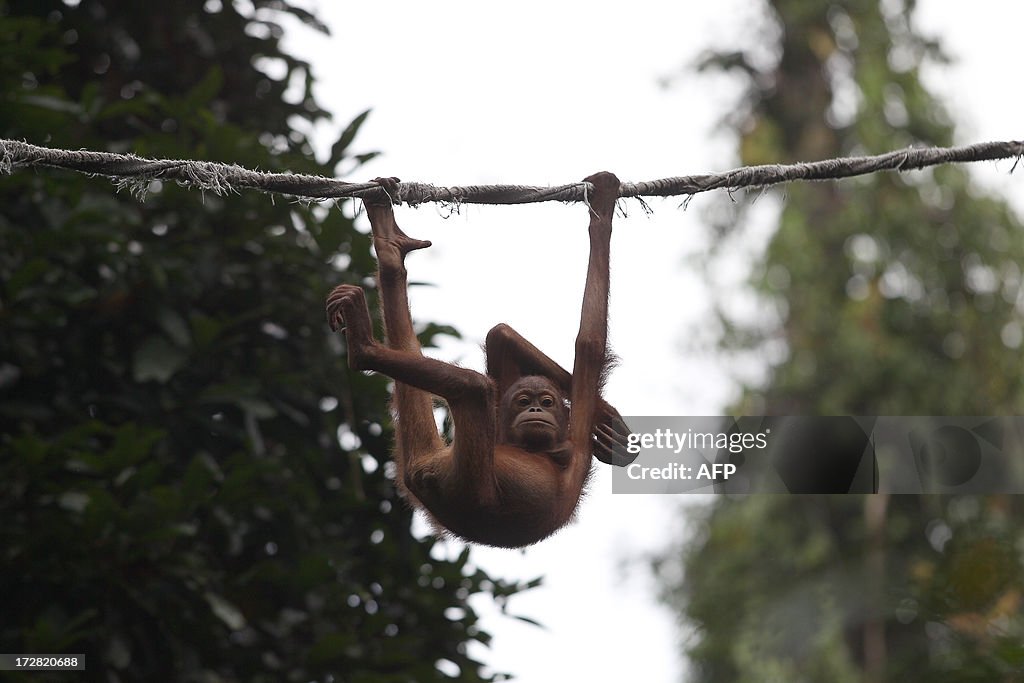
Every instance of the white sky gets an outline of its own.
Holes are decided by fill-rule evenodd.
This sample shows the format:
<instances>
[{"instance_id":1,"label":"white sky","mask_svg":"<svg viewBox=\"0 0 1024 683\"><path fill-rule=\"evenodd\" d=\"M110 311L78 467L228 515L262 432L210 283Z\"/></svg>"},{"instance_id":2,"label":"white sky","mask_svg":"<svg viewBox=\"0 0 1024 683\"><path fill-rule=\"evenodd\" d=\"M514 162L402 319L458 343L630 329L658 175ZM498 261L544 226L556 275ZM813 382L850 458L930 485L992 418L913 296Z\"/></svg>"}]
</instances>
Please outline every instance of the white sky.
<instances>
[{"instance_id":1,"label":"white sky","mask_svg":"<svg viewBox=\"0 0 1024 683\"><path fill-rule=\"evenodd\" d=\"M724 0L714 3L669 3L640 0L629 3L524 0L515 3L445 2L342 3L318 1L320 16L336 29L330 40L296 30L287 49L313 62L321 104L336 115L335 127L322 131L325 145L361 110L374 109L351 149L384 153L348 180L387 175L441 185L496 183L549 185L571 182L602 169L629 181L722 170L738 165L731 140L711 133L732 97L725 82L686 78L662 89L658 79L674 75L702 49L735 39L758 0ZM682 505L698 498L611 495L609 475L602 466L575 525L525 552L475 548L472 559L495 577L530 579L544 574L544 586L511 599L508 612L541 621L543 629L501 615L484 597L473 601L494 641L491 648L472 650L474 656L525 681L640 679L654 683L682 680L684 666L678 655L681 636L674 615L655 603L645 555L683 536ZM587 256L586 210L579 205L547 203L512 207L466 206L454 217L434 205L398 210L399 222L411 236L433 240L434 246L409 258L410 278L433 284L411 292L413 318L453 324L466 339L445 344L434 356L483 370L482 339L492 324L506 321L566 367L571 367ZM684 211L677 200L652 200L649 218L635 201L622 204L629 217L617 217L613 244L610 341L620 360L605 394L624 415L718 415L735 391L719 360L695 352L688 342L708 319L707 286L684 260L702 246L701 215L710 198L698 196ZM929 84L946 96L960 122L958 143L1024 138L1024 92L1012 86L1024 9L1019 0L977 0L967 3L921 0L918 25L942 36L959 64L930 74ZM1015 194L1017 207L1024 206L1020 173L1010 178L1006 162L978 168L978 178ZM721 275L734 281L741 271Z\"/></svg>"}]
</instances>

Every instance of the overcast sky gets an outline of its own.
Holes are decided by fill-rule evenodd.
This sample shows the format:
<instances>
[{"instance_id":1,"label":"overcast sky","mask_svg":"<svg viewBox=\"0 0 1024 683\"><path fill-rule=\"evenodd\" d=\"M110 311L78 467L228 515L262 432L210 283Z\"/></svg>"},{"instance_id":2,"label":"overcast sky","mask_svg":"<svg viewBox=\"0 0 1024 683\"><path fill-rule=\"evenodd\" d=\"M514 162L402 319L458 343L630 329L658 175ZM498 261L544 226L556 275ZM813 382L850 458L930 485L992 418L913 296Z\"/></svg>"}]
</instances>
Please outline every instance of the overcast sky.
<instances>
[{"instance_id":1,"label":"overcast sky","mask_svg":"<svg viewBox=\"0 0 1024 683\"><path fill-rule=\"evenodd\" d=\"M337 116L336 126L321 131L324 146L360 111L373 109L352 150L384 153L347 180L365 180L381 174L441 185L493 183L549 185L572 182L603 169L629 181L724 170L738 165L732 140L711 130L734 97L726 81L683 77L662 88L661 79L676 75L703 49L746 37L760 1L724 0L714 3L669 3L640 0L630 3L525 0L507 4L468 2L421 3L401 0L385 3L318 2L320 15L335 29L330 40L300 30L290 34L289 50L313 62L320 102ZM473 600L495 642L472 653L499 671L511 671L524 681L607 680L626 676L656 683L682 680L676 617L656 604L644 557L684 534L682 506L700 499L613 495L603 467L581 509L578 523L525 552L474 549L473 560L494 576L527 579L544 574L545 586L512 599L508 611L541 621L543 629L499 615L486 599ZM397 209L398 221L411 236L433 240L434 246L409 258L410 279L432 283L411 292L413 318L453 324L466 339L446 343L432 355L483 370L482 339L492 325L505 321L566 367L571 366L587 257L587 214L583 206L546 203L511 207L465 206L455 215L434 205ZM610 341L621 362L612 375L605 395L625 415L719 414L736 390L719 361L695 350L690 340L707 332L708 286L685 260L702 248L701 210L711 199L698 196L684 211L678 199L653 200L651 217L635 202L623 202L613 238ZM1024 10L1019 0L977 0L967 3L921 0L919 27L942 36L959 64L928 73L928 84L946 97L960 123L958 143L1024 138L1024 96L1005 73L1020 61L1020 35ZM1021 175L1008 176L1009 162L977 168L980 181L1024 199ZM743 275L739 258L733 271L718 274L723 281L736 281ZM761 217L770 226L775 204L762 202Z\"/></svg>"}]
</instances>

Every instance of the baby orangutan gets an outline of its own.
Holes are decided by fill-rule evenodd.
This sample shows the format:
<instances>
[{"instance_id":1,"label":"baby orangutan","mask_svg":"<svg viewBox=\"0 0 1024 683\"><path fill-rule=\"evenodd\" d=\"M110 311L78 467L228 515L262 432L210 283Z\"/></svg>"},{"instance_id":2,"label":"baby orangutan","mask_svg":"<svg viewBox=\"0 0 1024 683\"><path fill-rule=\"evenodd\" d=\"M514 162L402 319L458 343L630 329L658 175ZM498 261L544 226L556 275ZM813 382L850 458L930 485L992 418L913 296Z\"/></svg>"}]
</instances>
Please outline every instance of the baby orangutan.
<instances>
[{"instance_id":1,"label":"baby orangutan","mask_svg":"<svg viewBox=\"0 0 1024 683\"><path fill-rule=\"evenodd\" d=\"M397 485L409 502L427 511L433 522L467 541L506 548L527 546L547 537L572 520L591 470L592 456L610 464L625 465L633 458L624 449L629 431L618 412L599 397L608 360L607 337L610 240L620 181L607 171L584 179L594 187L589 196L590 256L572 374L566 371L507 325L497 324L485 337L487 375L424 356L413 328L407 295L406 254L430 246L430 242L410 238L397 227L390 202L366 202L378 264L378 278L387 343L375 341L363 290L355 285L338 285L327 298L327 316L333 330L344 326L350 369L377 371L394 379ZM433 412L433 394L447 401L454 424L454 439L447 446L438 433ZM394 197L397 178L375 180Z\"/></svg>"}]
</instances>

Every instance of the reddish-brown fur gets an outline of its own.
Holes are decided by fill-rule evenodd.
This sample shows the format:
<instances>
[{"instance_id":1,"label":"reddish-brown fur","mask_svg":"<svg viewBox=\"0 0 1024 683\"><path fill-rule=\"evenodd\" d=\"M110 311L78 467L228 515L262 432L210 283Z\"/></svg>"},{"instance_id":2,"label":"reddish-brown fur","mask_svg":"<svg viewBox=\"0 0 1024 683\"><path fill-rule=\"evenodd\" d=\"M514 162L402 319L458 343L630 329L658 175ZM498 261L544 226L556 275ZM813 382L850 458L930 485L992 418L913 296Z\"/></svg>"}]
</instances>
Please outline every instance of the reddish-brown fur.
<instances>
[{"instance_id":1,"label":"reddish-brown fur","mask_svg":"<svg viewBox=\"0 0 1024 683\"><path fill-rule=\"evenodd\" d=\"M409 238L398 228L390 203L366 203L378 260L378 277L387 343L375 341L362 288L340 284L327 299L328 318L334 330L344 325L351 369L378 371L395 379L396 462L398 486L412 504L425 509L437 524L467 541L502 547L524 547L547 537L572 520L591 468L592 456L617 465L629 460L623 448L628 429L617 412L599 397L608 360L607 335L610 236L619 180L611 173L599 173L585 179L595 187L590 197L590 256L573 372L568 373L504 323L489 331L486 341L487 375L423 356L414 332L407 297L406 253L430 246L429 242ZM433 415L433 395L447 400L454 424L454 439L447 446L438 434ZM387 190L394 190L397 178L376 179Z\"/></svg>"}]
</instances>

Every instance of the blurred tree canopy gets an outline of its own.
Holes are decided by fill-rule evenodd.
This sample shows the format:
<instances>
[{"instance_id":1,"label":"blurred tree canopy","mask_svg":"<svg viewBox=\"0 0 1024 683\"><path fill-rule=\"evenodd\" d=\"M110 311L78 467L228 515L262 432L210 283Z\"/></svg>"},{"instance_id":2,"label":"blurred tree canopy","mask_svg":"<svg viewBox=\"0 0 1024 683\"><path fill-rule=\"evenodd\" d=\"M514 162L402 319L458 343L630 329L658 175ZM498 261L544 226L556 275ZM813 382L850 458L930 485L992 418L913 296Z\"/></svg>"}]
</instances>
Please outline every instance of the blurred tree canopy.
<instances>
[{"instance_id":1,"label":"blurred tree canopy","mask_svg":"<svg viewBox=\"0 0 1024 683\"><path fill-rule=\"evenodd\" d=\"M369 241L338 206L295 204L255 193L220 198L154 182L143 202L105 181L71 173L22 171L0 179L0 631L0 652L86 654L87 672L74 681L374 681L485 680L494 676L465 653L468 643L488 641L467 601L482 591L501 601L523 587L491 579L461 557L451 561L432 557L433 541L412 538L409 513L386 476L390 438L386 380L347 372L341 340L323 322L323 297L339 281L362 283L374 270ZM0 136L53 146L234 162L252 168L331 175L338 166L351 171L371 156L350 150L365 113L350 123L322 162L314 157L308 131L328 114L313 100L310 66L281 50L283 28L326 31L314 16L287 0L140 2L121 0L0 0ZM424 344L451 329L431 324L423 332ZM48 680L45 674L0 674L12 680Z\"/></svg>"},{"instance_id":2,"label":"blurred tree canopy","mask_svg":"<svg viewBox=\"0 0 1024 683\"><path fill-rule=\"evenodd\" d=\"M683 550L660 558L665 598L682 612L692 631L686 646L694 681L1011 681L1024 675L1024 640L1021 505L1013 496L766 496L714 500L694 512L696 538ZM843 182L788 185L781 191L778 225L753 271L747 294L765 314L752 323L723 313L723 351L740 359L756 358L770 366L766 381L746 383L735 414L804 415L1020 415L1024 409L1021 366L1024 228L1006 204L975 187L962 166L904 174L879 174ZM944 63L940 45L914 31L914 2L774 0L765 3L756 37L746 36L741 47L707 53L698 69L740 79L744 95L726 123L739 135L741 160L748 164L800 161L886 151L912 145L951 145L954 127L942 105L921 85L921 65ZM743 228L752 203L726 200L713 208L720 254L748 237Z\"/></svg>"}]
</instances>

